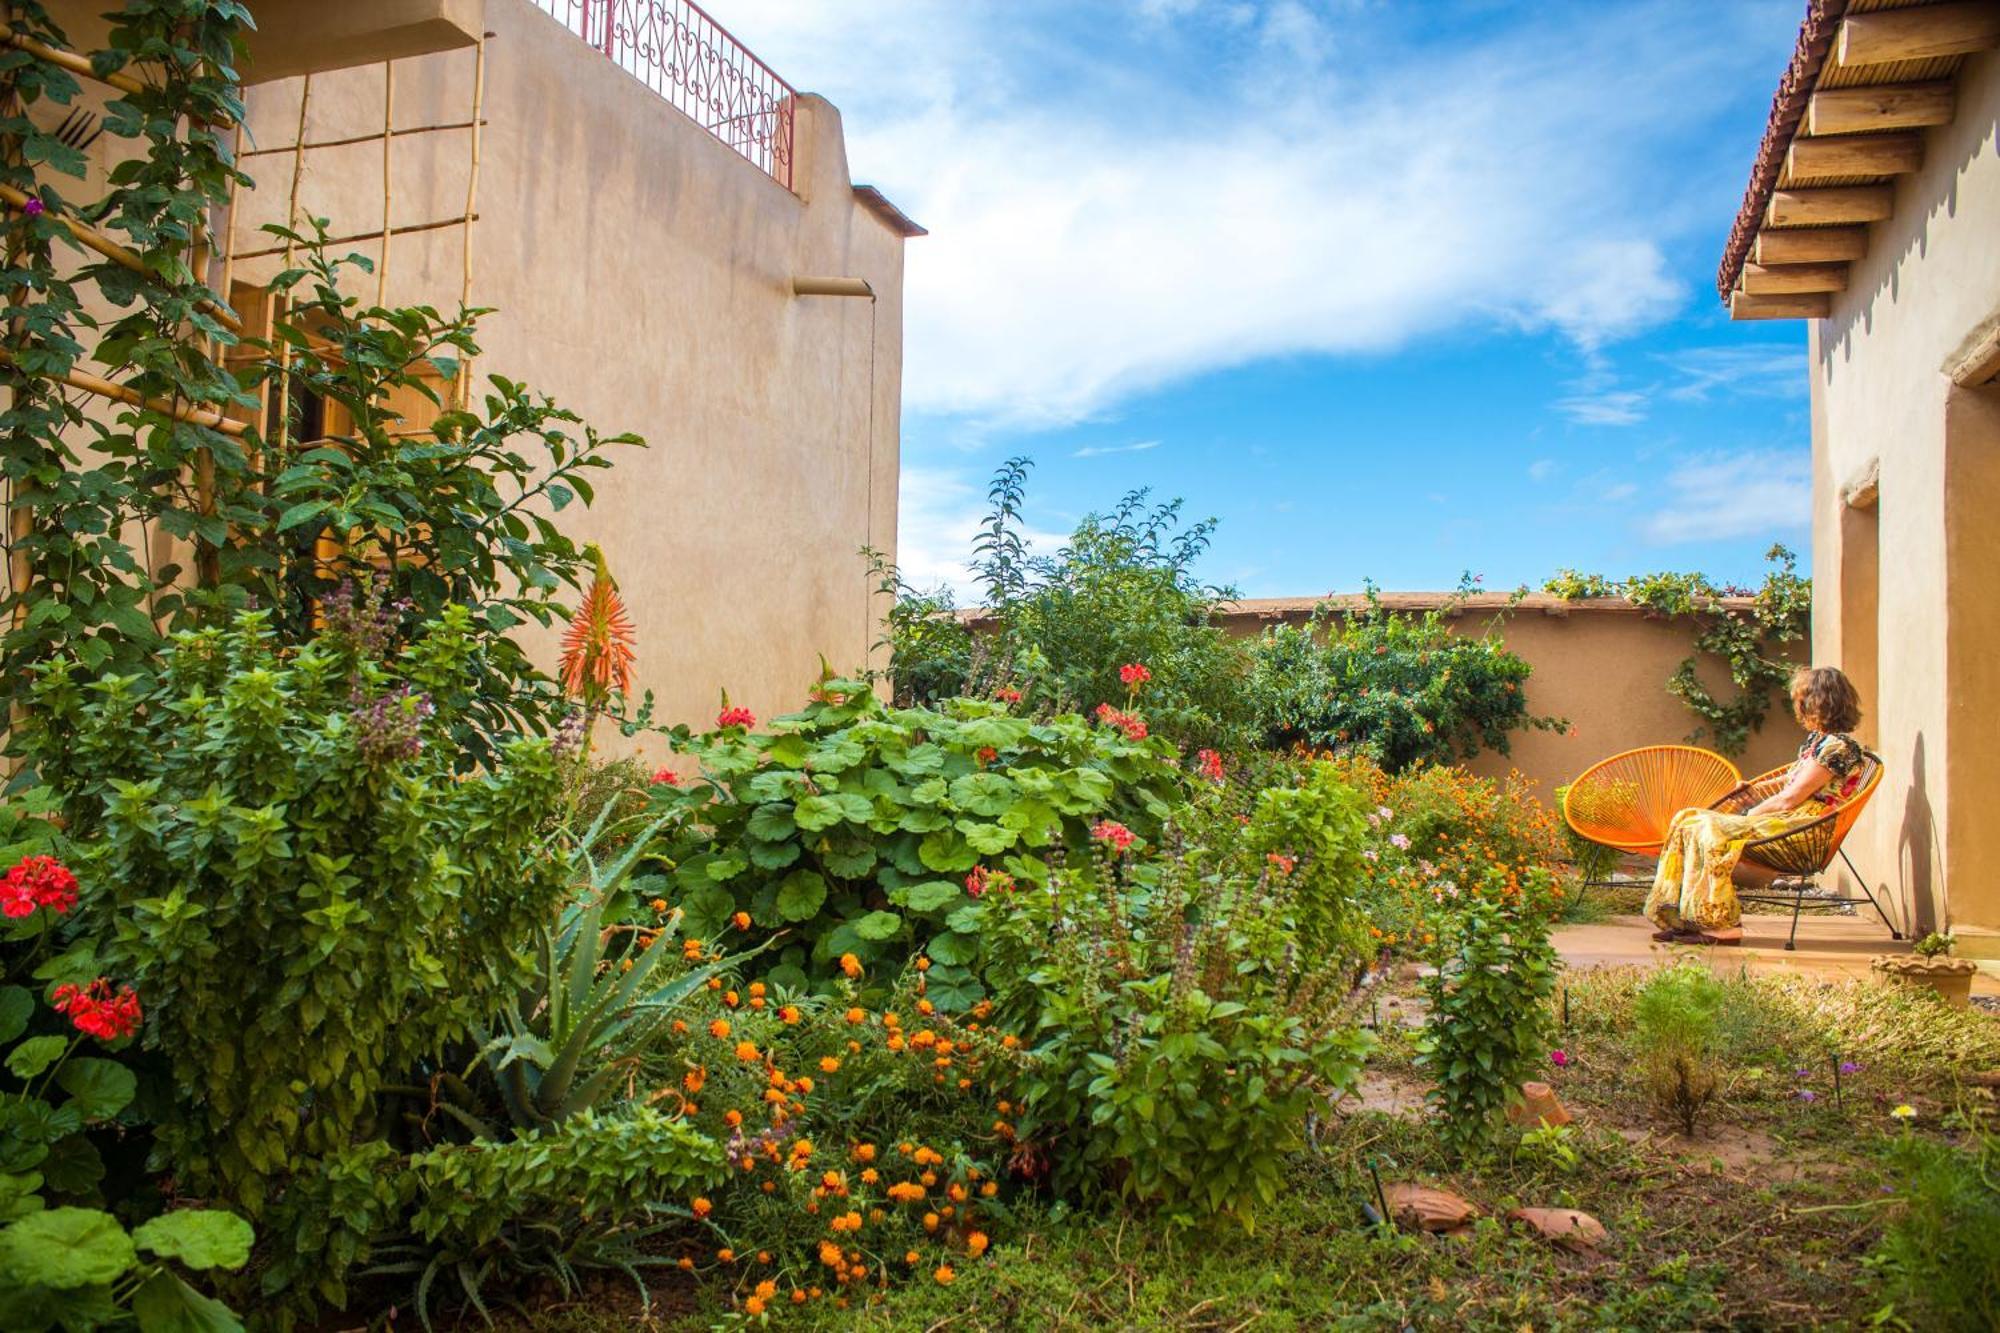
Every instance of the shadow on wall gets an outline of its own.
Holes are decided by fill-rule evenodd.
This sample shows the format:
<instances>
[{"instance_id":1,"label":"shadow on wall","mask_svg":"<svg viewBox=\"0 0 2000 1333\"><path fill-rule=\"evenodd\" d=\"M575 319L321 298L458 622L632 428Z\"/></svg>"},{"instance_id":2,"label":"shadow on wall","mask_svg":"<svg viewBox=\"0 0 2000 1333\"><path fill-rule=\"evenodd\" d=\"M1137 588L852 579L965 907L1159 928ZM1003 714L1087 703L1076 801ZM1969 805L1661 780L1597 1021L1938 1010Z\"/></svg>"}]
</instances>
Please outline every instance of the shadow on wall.
<instances>
[{"instance_id":1,"label":"shadow on wall","mask_svg":"<svg viewBox=\"0 0 2000 1333\"><path fill-rule=\"evenodd\" d=\"M1927 787L1925 737L1919 731L1911 753L1910 785L1907 790L1898 854L1901 877L1908 890L1906 904L1909 917L1907 932L1916 939L1939 928L1934 876L1938 859L1935 821ZM1882 884L1883 897L1892 896L1892 885Z\"/></svg>"}]
</instances>

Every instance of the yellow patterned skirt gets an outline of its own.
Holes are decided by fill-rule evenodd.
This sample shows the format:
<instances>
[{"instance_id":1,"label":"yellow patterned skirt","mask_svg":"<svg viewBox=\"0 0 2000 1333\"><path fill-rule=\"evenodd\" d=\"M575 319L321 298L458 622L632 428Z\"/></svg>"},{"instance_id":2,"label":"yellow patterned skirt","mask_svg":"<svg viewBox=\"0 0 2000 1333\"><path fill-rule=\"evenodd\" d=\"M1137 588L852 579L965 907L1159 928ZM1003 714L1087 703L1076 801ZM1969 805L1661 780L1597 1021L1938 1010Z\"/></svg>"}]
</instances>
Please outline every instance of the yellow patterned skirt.
<instances>
[{"instance_id":1,"label":"yellow patterned skirt","mask_svg":"<svg viewBox=\"0 0 2000 1333\"><path fill-rule=\"evenodd\" d=\"M1732 875L1747 843L1779 834L1817 819L1826 811L1816 802L1808 802L1797 809L1753 818L1696 808L1682 810L1672 822L1663 845L1654 885L1645 903L1644 914L1663 930L1689 929L1718 930L1737 926L1741 913Z\"/></svg>"}]
</instances>

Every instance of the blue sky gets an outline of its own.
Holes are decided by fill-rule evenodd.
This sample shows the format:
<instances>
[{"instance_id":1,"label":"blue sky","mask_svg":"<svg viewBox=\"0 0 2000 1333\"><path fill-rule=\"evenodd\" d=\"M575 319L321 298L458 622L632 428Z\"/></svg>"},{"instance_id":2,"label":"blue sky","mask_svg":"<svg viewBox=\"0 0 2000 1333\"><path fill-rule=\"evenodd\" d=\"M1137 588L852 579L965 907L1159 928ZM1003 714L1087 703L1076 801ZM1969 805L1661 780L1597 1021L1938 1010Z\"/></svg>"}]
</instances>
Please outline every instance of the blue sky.
<instances>
[{"instance_id":1,"label":"blue sky","mask_svg":"<svg viewBox=\"0 0 2000 1333\"><path fill-rule=\"evenodd\" d=\"M1222 520L1204 574L1249 596L1309 595L1358 587L1439 588L1475 571L1493 588L1538 581L1562 566L1620 574L1672 567L1754 582L1774 540L1804 548L1809 484L1803 325L1729 322L1711 281L1802 8L1798 0L1717 0L1716 4L1462 0L714 0L717 17L796 86L824 94L843 110L851 170L933 231L907 247L901 558L913 582L958 581L989 473L1008 455L1034 457L1028 520L1045 543L1139 485Z\"/></svg>"}]
</instances>

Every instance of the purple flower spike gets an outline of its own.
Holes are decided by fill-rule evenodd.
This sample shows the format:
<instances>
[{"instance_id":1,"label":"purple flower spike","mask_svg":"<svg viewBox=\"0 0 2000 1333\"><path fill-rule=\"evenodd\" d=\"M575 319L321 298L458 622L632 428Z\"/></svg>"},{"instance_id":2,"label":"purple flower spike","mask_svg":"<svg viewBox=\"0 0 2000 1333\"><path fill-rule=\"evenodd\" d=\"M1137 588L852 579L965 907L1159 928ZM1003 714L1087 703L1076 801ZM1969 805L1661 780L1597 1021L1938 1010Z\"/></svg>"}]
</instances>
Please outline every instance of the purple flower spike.
<instances>
[{"instance_id":1,"label":"purple flower spike","mask_svg":"<svg viewBox=\"0 0 2000 1333\"><path fill-rule=\"evenodd\" d=\"M1850 1075L1861 1071L1863 1067L1861 1064L1851 1061L1844 1061L1839 1066L1839 1071L1844 1075Z\"/></svg>"},{"instance_id":2,"label":"purple flower spike","mask_svg":"<svg viewBox=\"0 0 2000 1333\"><path fill-rule=\"evenodd\" d=\"M1800 1089L1796 1094L1797 1099L1802 1101L1809 1102L1816 1101L1817 1096L1815 1092L1810 1089Z\"/></svg>"},{"instance_id":3,"label":"purple flower spike","mask_svg":"<svg viewBox=\"0 0 2000 1333\"><path fill-rule=\"evenodd\" d=\"M1802 1067L1795 1070L1795 1078L1805 1078L1810 1076L1810 1069Z\"/></svg>"}]
</instances>

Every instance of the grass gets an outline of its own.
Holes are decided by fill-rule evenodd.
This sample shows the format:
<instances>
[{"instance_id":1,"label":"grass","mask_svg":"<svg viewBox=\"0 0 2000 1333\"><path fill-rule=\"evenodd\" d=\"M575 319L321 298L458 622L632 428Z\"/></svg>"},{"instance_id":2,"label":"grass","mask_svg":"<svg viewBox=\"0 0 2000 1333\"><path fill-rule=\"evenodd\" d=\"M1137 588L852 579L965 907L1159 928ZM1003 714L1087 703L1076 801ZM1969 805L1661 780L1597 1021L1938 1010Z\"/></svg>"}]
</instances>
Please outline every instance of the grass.
<instances>
[{"instance_id":1,"label":"grass","mask_svg":"<svg viewBox=\"0 0 2000 1333\"><path fill-rule=\"evenodd\" d=\"M949 1288L922 1276L845 1311L824 1302L774 1311L788 1327L933 1330L1154 1329L1672 1329L1862 1325L1888 1304L1868 1257L1905 1204L1887 1148L1906 1132L1946 1145L1963 1139L1964 1116L1991 1113L1991 1096L1958 1088L1962 1072L2000 1067L2000 1023L1899 991L1784 976L1730 977L1731 1003L1743 1010L1721 1097L1696 1140L1679 1140L1649 1103L1632 1044L1631 999L1645 973L1625 968L1571 976L1567 1066L1549 1075L1579 1119L1552 1152L1509 1131L1483 1161L1450 1163L1420 1116L1362 1110L1328 1118L1314 1151L1298 1159L1280 1201L1243 1226L1179 1232L1124 1213L1028 1206L985 1261L963 1263ZM1364 1217L1372 1160L1387 1181L1416 1180L1455 1190L1487 1214L1459 1237L1382 1233ZM1611 1232L1600 1253L1572 1254L1501 1220L1509 1208L1538 1205L1583 1208ZM661 1291L651 1327L696 1328L732 1320L726 1289L679 1287ZM564 1333L597 1333L640 1325L629 1291L576 1309L540 1311L529 1326ZM1370 1065L1379 1079L1412 1081L1410 1032L1392 1027ZM1906 1102L1919 1110L1909 1131L1888 1112ZM1834 1095L1834 1064L1859 1064ZM1902 1327L1947 1327L1914 1314Z\"/></svg>"}]
</instances>

